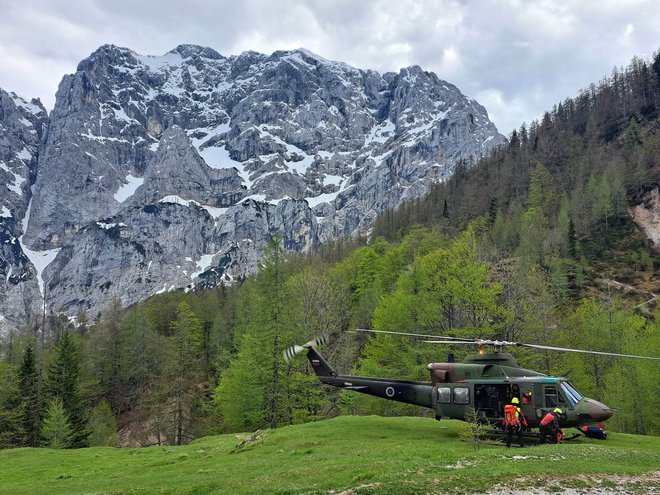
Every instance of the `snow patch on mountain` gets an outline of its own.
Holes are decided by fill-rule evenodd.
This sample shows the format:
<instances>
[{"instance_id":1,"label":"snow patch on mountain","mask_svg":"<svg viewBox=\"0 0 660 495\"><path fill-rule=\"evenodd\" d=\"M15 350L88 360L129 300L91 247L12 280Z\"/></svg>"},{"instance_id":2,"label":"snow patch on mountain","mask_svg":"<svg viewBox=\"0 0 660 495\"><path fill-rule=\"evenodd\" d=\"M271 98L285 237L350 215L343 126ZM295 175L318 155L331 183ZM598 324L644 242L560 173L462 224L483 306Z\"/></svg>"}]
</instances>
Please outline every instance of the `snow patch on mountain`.
<instances>
[{"instance_id":1,"label":"snow patch on mountain","mask_svg":"<svg viewBox=\"0 0 660 495\"><path fill-rule=\"evenodd\" d=\"M23 243L23 234L18 239L20 245L24 253L28 258L36 271L37 279L40 292L45 307L46 302L45 295L45 283L43 277L43 273L46 268L55 258L60 251L60 248L40 251L36 251L29 248ZM26 231L29 220L32 207L32 198L28 205L27 212L22 221L23 229L24 233Z\"/></svg>"},{"instance_id":2,"label":"snow patch on mountain","mask_svg":"<svg viewBox=\"0 0 660 495\"><path fill-rule=\"evenodd\" d=\"M202 208L208 212L212 217L216 219L221 216L227 212L228 208L220 208L202 204L194 200L186 200L177 195L169 195L159 200L160 203L167 203L176 204L188 207L192 206L196 206Z\"/></svg>"},{"instance_id":3,"label":"snow patch on mountain","mask_svg":"<svg viewBox=\"0 0 660 495\"><path fill-rule=\"evenodd\" d=\"M144 178L140 177L135 177L131 174L128 174L124 179L125 184L122 184L114 195L114 198L117 202L122 203L132 196L135 192L144 182Z\"/></svg>"}]
</instances>

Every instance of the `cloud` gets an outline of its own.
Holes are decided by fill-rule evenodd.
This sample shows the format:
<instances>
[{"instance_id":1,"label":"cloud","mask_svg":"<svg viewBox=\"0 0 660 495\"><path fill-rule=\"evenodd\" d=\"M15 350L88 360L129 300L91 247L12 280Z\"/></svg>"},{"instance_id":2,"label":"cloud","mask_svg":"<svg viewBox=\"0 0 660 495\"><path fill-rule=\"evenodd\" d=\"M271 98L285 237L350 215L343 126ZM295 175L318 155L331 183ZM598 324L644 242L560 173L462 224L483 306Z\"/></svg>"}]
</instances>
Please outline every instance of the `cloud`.
<instances>
[{"instance_id":1,"label":"cloud","mask_svg":"<svg viewBox=\"0 0 660 495\"><path fill-rule=\"evenodd\" d=\"M188 0L184 3L171 0L113 0L35 0L28 2L0 0L4 28L0 32L0 86L28 98L39 95L48 107L53 107L56 88L63 75L75 71L77 63L105 42L125 46L143 54L162 54L185 42L212 47L224 55L233 55L249 49L263 52L304 47L327 58L342 61L360 68L391 72L414 63L451 82L486 106L499 129L506 134L523 122L538 118L555 104L611 72L614 66L626 65L635 54L647 59L660 45L660 11L653 0L503 0L495 3L489 0L328 0L312 2L301 0L252 0L234 1Z\"/></svg>"}]
</instances>

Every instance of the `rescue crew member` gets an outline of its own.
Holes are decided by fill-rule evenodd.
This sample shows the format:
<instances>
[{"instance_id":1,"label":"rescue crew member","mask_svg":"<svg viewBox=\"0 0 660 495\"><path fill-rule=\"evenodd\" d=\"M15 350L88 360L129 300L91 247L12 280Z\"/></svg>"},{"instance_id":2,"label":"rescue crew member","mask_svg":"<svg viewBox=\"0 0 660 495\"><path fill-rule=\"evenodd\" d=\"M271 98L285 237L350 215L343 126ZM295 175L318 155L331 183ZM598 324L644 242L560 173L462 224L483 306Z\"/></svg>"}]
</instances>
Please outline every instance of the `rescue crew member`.
<instances>
[{"instance_id":1,"label":"rescue crew member","mask_svg":"<svg viewBox=\"0 0 660 495\"><path fill-rule=\"evenodd\" d=\"M547 413L541 420L539 429L543 443L548 437L555 443L560 443L563 437L563 433L559 424L559 416L563 414L562 408L556 408L552 411Z\"/></svg>"},{"instance_id":2,"label":"rescue crew member","mask_svg":"<svg viewBox=\"0 0 660 495\"><path fill-rule=\"evenodd\" d=\"M591 425L583 426L579 428L587 437L597 439L607 439L607 433L604 431L602 423L598 423L597 426Z\"/></svg>"},{"instance_id":3,"label":"rescue crew member","mask_svg":"<svg viewBox=\"0 0 660 495\"><path fill-rule=\"evenodd\" d=\"M504 407L504 418L503 425L507 434L507 448L510 448L512 438L514 431L517 435L521 449L524 446L522 436L522 426L527 427L528 425L526 419L519 406L519 400L517 397L513 397L510 403Z\"/></svg>"}]
</instances>

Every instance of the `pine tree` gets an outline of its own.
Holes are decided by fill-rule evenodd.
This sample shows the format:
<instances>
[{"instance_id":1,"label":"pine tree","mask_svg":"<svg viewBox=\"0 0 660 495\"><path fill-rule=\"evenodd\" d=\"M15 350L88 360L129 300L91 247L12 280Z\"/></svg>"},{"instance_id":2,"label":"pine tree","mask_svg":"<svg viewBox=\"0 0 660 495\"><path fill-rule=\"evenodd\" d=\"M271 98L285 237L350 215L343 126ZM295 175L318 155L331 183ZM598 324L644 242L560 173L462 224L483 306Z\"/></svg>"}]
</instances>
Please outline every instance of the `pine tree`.
<instances>
[{"instance_id":1,"label":"pine tree","mask_svg":"<svg viewBox=\"0 0 660 495\"><path fill-rule=\"evenodd\" d=\"M122 331L122 307L120 298L115 298L98 324L94 326L94 331L89 340L89 347L87 352L95 356L91 364L94 372L98 388L96 395L107 399L114 410L118 411L122 409L123 398L127 395L121 375L121 368L124 333Z\"/></svg>"},{"instance_id":2,"label":"pine tree","mask_svg":"<svg viewBox=\"0 0 660 495\"><path fill-rule=\"evenodd\" d=\"M87 427L88 429L88 442L90 447L97 446L117 446L117 424L116 419L109 404L106 400L103 400L93 408L91 412Z\"/></svg>"},{"instance_id":3,"label":"pine tree","mask_svg":"<svg viewBox=\"0 0 660 495\"><path fill-rule=\"evenodd\" d=\"M24 440L21 418L24 406L20 403L18 387L18 379L14 368L4 361L0 361L0 448L7 448L16 447L22 445Z\"/></svg>"},{"instance_id":4,"label":"pine tree","mask_svg":"<svg viewBox=\"0 0 660 495\"><path fill-rule=\"evenodd\" d=\"M55 349L55 359L51 364L48 370L45 391L48 398L59 398L70 422L73 432L72 447L83 447L86 443L85 418L85 401L80 391L80 361L77 347L68 331L64 331L63 335L57 343Z\"/></svg>"},{"instance_id":5,"label":"pine tree","mask_svg":"<svg viewBox=\"0 0 660 495\"><path fill-rule=\"evenodd\" d=\"M22 426L25 433L25 445L35 447L39 445L39 439L42 413L39 398L39 372L36 365L35 355L31 344L28 344L24 352L22 362L18 372L19 378L19 392L21 400L24 405L21 420Z\"/></svg>"},{"instance_id":6,"label":"pine tree","mask_svg":"<svg viewBox=\"0 0 660 495\"><path fill-rule=\"evenodd\" d=\"M215 393L216 403L225 423L227 429L239 428L239 425L274 428L288 419L286 399L287 391L282 382L285 378L286 368L282 359L282 352L285 346L284 335L287 331L286 308L288 303L285 291L286 282L290 275L286 261L286 253L279 238L275 238L268 245L259 271L252 283L246 285L245 290L250 297L246 307L250 310L239 312L238 351L237 355L221 378ZM246 418L241 419L240 414L241 409Z\"/></svg>"},{"instance_id":7,"label":"pine tree","mask_svg":"<svg viewBox=\"0 0 660 495\"><path fill-rule=\"evenodd\" d=\"M223 427L225 431L253 431L267 425L268 411L268 405L266 399L266 388L272 386L270 382L265 379L267 372L263 367L270 357L269 349L264 347L262 340L251 331L241 336L238 353L221 377L219 384L214 393L214 400L223 421Z\"/></svg>"},{"instance_id":8,"label":"pine tree","mask_svg":"<svg viewBox=\"0 0 660 495\"><path fill-rule=\"evenodd\" d=\"M173 402L173 408L172 421L174 429L174 441L178 446L194 438L194 432L193 409L198 398L197 387L202 380L202 325L190 307L186 302L182 302L178 307L176 320L172 324L172 346L174 353L169 371L171 391L171 398Z\"/></svg>"},{"instance_id":9,"label":"pine tree","mask_svg":"<svg viewBox=\"0 0 660 495\"><path fill-rule=\"evenodd\" d=\"M76 435L75 430L70 421L62 400L59 396L48 401L41 429L42 444L46 447L57 449L64 449L72 447L74 443Z\"/></svg>"},{"instance_id":10,"label":"pine tree","mask_svg":"<svg viewBox=\"0 0 660 495\"><path fill-rule=\"evenodd\" d=\"M281 238L277 237L270 242L265 251L263 264L257 278L259 284L262 301L266 304L262 322L265 337L271 341L266 346L272 353L266 368L271 382L265 391L268 404L268 421L271 428L276 428L280 422L283 393L280 383L282 370L282 363L281 352L284 346L281 339L284 328L283 312L286 304L284 286L289 275L286 264L286 255Z\"/></svg>"}]
</instances>

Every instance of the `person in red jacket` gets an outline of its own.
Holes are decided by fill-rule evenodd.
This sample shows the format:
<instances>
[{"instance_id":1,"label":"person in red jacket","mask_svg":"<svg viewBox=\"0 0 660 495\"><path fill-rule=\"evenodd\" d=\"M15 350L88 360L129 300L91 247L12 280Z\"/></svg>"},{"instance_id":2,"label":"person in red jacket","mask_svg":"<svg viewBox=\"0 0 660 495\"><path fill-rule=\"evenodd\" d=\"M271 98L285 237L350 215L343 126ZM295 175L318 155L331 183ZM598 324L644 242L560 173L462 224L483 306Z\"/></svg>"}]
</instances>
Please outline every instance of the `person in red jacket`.
<instances>
[{"instance_id":1,"label":"person in red jacket","mask_svg":"<svg viewBox=\"0 0 660 495\"><path fill-rule=\"evenodd\" d=\"M517 435L519 440L519 444L521 448L523 447L522 428L528 426L526 419L519 406L519 400L517 397L513 397L510 403L504 407L504 418L503 425L507 434L507 438L506 442L507 448L510 448L512 438L514 431Z\"/></svg>"},{"instance_id":2,"label":"person in red jacket","mask_svg":"<svg viewBox=\"0 0 660 495\"><path fill-rule=\"evenodd\" d=\"M556 408L552 411L547 413L541 420L539 429L541 436L542 442L545 442L549 438L555 443L560 443L563 438L563 432L560 427L559 422L559 416L563 414L563 412L560 408Z\"/></svg>"}]
</instances>

